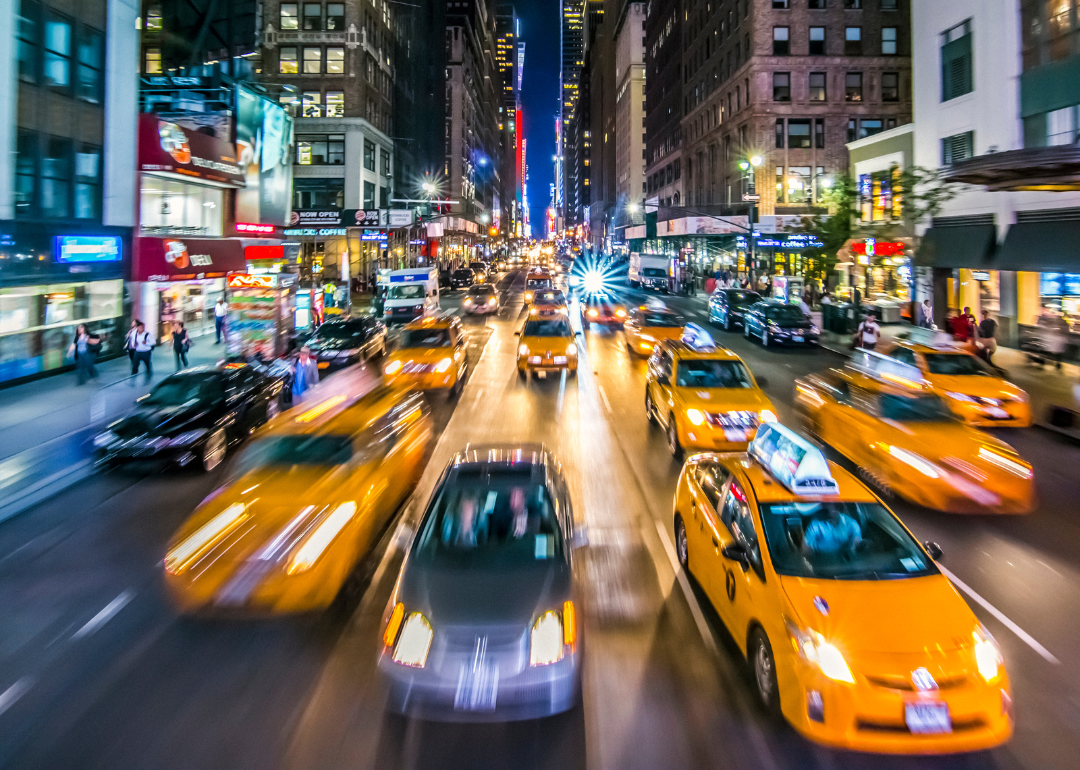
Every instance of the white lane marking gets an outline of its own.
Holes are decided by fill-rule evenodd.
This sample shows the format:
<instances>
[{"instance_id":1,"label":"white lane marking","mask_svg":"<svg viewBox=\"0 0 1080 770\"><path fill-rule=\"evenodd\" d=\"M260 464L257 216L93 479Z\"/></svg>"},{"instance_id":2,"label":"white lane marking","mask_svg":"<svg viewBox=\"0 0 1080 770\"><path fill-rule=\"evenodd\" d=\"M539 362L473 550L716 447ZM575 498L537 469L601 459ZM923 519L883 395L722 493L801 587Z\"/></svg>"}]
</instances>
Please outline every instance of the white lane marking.
<instances>
[{"instance_id":1,"label":"white lane marking","mask_svg":"<svg viewBox=\"0 0 1080 770\"><path fill-rule=\"evenodd\" d=\"M92 634L119 612L134 596L134 592L130 590L125 590L101 610L77 631L73 635L72 639L78 639Z\"/></svg>"},{"instance_id":2,"label":"white lane marking","mask_svg":"<svg viewBox=\"0 0 1080 770\"><path fill-rule=\"evenodd\" d=\"M656 520L654 522L664 549L668 557L675 575L693 616L701 636L707 647L714 653L718 652L715 640L679 562L673 544L668 536L663 522Z\"/></svg>"},{"instance_id":3,"label":"white lane marking","mask_svg":"<svg viewBox=\"0 0 1080 770\"><path fill-rule=\"evenodd\" d=\"M2 714L16 702L30 689L34 682L32 677L27 676L18 680L0 695L0 714Z\"/></svg>"},{"instance_id":4,"label":"white lane marking","mask_svg":"<svg viewBox=\"0 0 1080 770\"><path fill-rule=\"evenodd\" d=\"M994 606L939 563L935 563L938 568L948 579L985 609L1048 662L1055 665L1062 665L1059 660L1036 640Z\"/></svg>"},{"instance_id":5,"label":"white lane marking","mask_svg":"<svg viewBox=\"0 0 1080 770\"><path fill-rule=\"evenodd\" d=\"M613 411L604 388L597 382L598 391L603 401L607 411L609 414L613 414Z\"/></svg>"}]
</instances>

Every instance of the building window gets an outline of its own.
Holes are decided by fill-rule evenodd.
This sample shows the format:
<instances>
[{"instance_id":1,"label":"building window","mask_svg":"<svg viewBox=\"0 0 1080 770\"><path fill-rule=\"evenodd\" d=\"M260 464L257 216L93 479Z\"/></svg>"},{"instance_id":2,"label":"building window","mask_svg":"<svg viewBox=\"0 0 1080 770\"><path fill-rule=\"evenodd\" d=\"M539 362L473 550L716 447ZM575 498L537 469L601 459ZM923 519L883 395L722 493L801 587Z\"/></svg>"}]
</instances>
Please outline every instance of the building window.
<instances>
[{"instance_id":1,"label":"building window","mask_svg":"<svg viewBox=\"0 0 1080 770\"><path fill-rule=\"evenodd\" d=\"M298 74L297 47L282 47L279 51L279 74Z\"/></svg>"},{"instance_id":2,"label":"building window","mask_svg":"<svg viewBox=\"0 0 1080 770\"><path fill-rule=\"evenodd\" d=\"M777 102L791 102L791 76L789 72L773 72L773 100Z\"/></svg>"},{"instance_id":3,"label":"building window","mask_svg":"<svg viewBox=\"0 0 1080 770\"><path fill-rule=\"evenodd\" d=\"M880 133L884 130L884 125L882 120L878 119L861 119L859 123L859 131L858 138L861 139Z\"/></svg>"},{"instance_id":4,"label":"building window","mask_svg":"<svg viewBox=\"0 0 1080 770\"><path fill-rule=\"evenodd\" d=\"M808 8L812 10L822 10L826 9L827 5L827 0L808 0Z\"/></svg>"},{"instance_id":5,"label":"building window","mask_svg":"<svg viewBox=\"0 0 1080 770\"><path fill-rule=\"evenodd\" d=\"M881 10L898 10L898 0L880 0L881 4Z\"/></svg>"},{"instance_id":6,"label":"building window","mask_svg":"<svg viewBox=\"0 0 1080 770\"><path fill-rule=\"evenodd\" d=\"M775 10L784 10L790 8L789 0L772 0L772 8Z\"/></svg>"},{"instance_id":7,"label":"building window","mask_svg":"<svg viewBox=\"0 0 1080 770\"><path fill-rule=\"evenodd\" d=\"M824 119L815 119L815 149L825 149L825 123Z\"/></svg>"},{"instance_id":8,"label":"building window","mask_svg":"<svg viewBox=\"0 0 1080 770\"><path fill-rule=\"evenodd\" d=\"M75 219L100 219L101 213L101 148L83 144L75 154Z\"/></svg>"},{"instance_id":9,"label":"building window","mask_svg":"<svg viewBox=\"0 0 1080 770\"><path fill-rule=\"evenodd\" d=\"M776 166L776 202L781 203L785 202L784 193L785 189L784 178L784 166Z\"/></svg>"},{"instance_id":10,"label":"building window","mask_svg":"<svg viewBox=\"0 0 1080 770\"><path fill-rule=\"evenodd\" d=\"M78 98L91 103L99 103L102 97L103 67L103 36L100 32L84 26L79 29L77 52L78 64L77 85L76 94Z\"/></svg>"},{"instance_id":11,"label":"building window","mask_svg":"<svg viewBox=\"0 0 1080 770\"><path fill-rule=\"evenodd\" d=\"M345 29L345 7L343 3L328 3L326 15L326 29L329 31L339 31Z\"/></svg>"},{"instance_id":12,"label":"building window","mask_svg":"<svg viewBox=\"0 0 1080 770\"><path fill-rule=\"evenodd\" d=\"M71 217L72 145L71 140L57 137L47 137L44 142L45 150L41 164L41 188L40 203L41 215L46 218L65 219Z\"/></svg>"},{"instance_id":13,"label":"building window","mask_svg":"<svg viewBox=\"0 0 1080 770\"><path fill-rule=\"evenodd\" d=\"M304 74L322 74L322 62L323 52L322 48L316 47L305 47L303 50L303 70Z\"/></svg>"},{"instance_id":14,"label":"building window","mask_svg":"<svg viewBox=\"0 0 1080 770\"><path fill-rule=\"evenodd\" d=\"M822 102L827 101L827 78L826 73L820 72L810 72L808 80L808 97L810 101L815 101Z\"/></svg>"},{"instance_id":15,"label":"building window","mask_svg":"<svg viewBox=\"0 0 1080 770\"><path fill-rule=\"evenodd\" d=\"M317 118L322 117L321 92L304 92L302 95L302 107L301 116L307 118Z\"/></svg>"},{"instance_id":16,"label":"building window","mask_svg":"<svg viewBox=\"0 0 1080 770\"><path fill-rule=\"evenodd\" d=\"M852 73L850 72L845 74L845 101L850 102L859 102L863 101L863 77L862 73Z\"/></svg>"},{"instance_id":17,"label":"building window","mask_svg":"<svg viewBox=\"0 0 1080 770\"><path fill-rule=\"evenodd\" d=\"M299 177L294 179L293 187L294 193L294 209L299 210L342 209L344 205L344 178L311 178Z\"/></svg>"},{"instance_id":18,"label":"building window","mask_svg":"<svg viewBox=\"0 0 1080 770\"><path fill-rule=\"evenodd\" d=\"M972 44L969 20L941 34L942 90L942 101L948 101L973 91Z\"/></svg>"},{"instance_id":19,"label":"building window","mask_svg":"<svg viewBox=\"0 0 1080 770\"><path fill-rule=\"evenodd\" d=\"M862 9L862 0L844 0L844 9Z\"/></svg>"},{"instance_id":20,"label":"building window","mask_svg":"<svg viewBox=\"0 0 1080 770\"><path fill-rule=\"evenodd\" d=\"M811 167L790 167L788 170L787 182L788 192L788 203L795 204L800 204L807 203L810 198L810 192L813 181L811 174Z\"/></svg>"},{"instance_id":21,"label":"building window","mask_svg":"<svg viewBox=\"0 0 1080 770\"><path fill-rule=\"evenodd\" d=\"M881 79L881 98L883 102L897 102L900 100L899 77L899 73L893 73L887 72L882 74Z\"/></svg>"},{"instance_id":22,"label":"building window","mask_svg":"<svg viewBox=\"0 0 1080 770\"><path fill-rule=\"evenodd\" d=\"M363 197L363 207L366 209L372 209L376 208L375 194L376 187L374 183L365 181L363 184L364 188Z\"/></svg>"},{"instance_id":23,"label":"building window","mask_svg":"<svg viewBox=\"0 0 1080 770\"><path fill-rule=\"evenodd\" d=\"M374 172L376 167L376 149L375 144L365 138L364 143L364 149L363 164L365 169Z\"/></svg>"},{"instance_id":24,"label":"building window","mask_svg":"<svg viewBox=\"0 0 1080 770\"><path fill-rule=\"evenodd\" d=\"M963 161L974 156L974 132L970 131L941 139L942 151L942 165L946 166Z\"/></svg>"},{"instance_id":25,"label":"building window","mask_svg":"<svg viewBox=\"0 0 1080 770\"><path fill-rule=\"evenodd\" d=\"M845 30L845 55L850 56L862 55L862 27L847 27Z\"/></svg>"},{"instance_id":26,"label":"building window","mask_svg":"<svg viewBox=\"0 0 1080 770\"><path fill-rule=\"evenodd\" d=\"M897 27L883 27L881 31L882 42L881 45L881 51L883 55L895 55L898 53L897 34Z\"/></svg>"},{"instance_id":27,"label":"building window","mask_svg":"<svg viewBox=\"0 0 1080 770\"><path fill-rule=\"evenodd\" d=\"M391 176L391 154L384 149L380 149L381 173L383 176L387 177Z\"/></svg>"},{"instance_id":28,"label":"building window","mask_svg":"<svg viewBox=\"0 0 1080 770\"><path fill-rule=\"evenodd\" d=\"M847 136L847 142L852 142L856 141L857 137L857 120L853 119L849 119L848 123Z\"/></svg>"},{"instance_id":29,"label":"building window","mask_svg":"<svg viewBox=\"0 0 1080 770\"><path fill-rule=\"evenodd\" d=\"M784 119L777 119L775 125L775 145L777 149L783 149L785 146L785 134Z\"/></svg>"},{"instance_id":30,"label":"building window","mask_svg":"<svg viewBox=\"0 0 1080 770\"><path fill-rule=\"evenodd\" d=\"M145 54L145 74L158 74L162 73L162 69L161 52L159 48L147 48Z\"/></svg>"},{"instance_id":31,"label":"building window","mask_svg":"<svg viewBox=\"0 0 1080 770\"><path fill-rule=\"evenodd\" d=\"M344 74L344 60L345 56L343 47L328 47L326 50L326 70L327 74Z\"/></svg>"},{"instance_id":32,"label":"building window","mask_svg":"<svg viewBox=\"0 0 1080 770\"><path fill-rule=\"evenodd\" d=\"M297 149L296 164L301 165L344 165L345 139L344 134L334 134L332 135L298 135L296 145Z\"/></svg>"},{"instance_id":33,"label":"building window","mask_svg":"<svg viewBox=\"0 0 1080 770\"><path fill-rule=\"evenodd\" d=\"M40 6L28 0L21 0L17 25L17 34L18 40L17 47L18 69L20 79L26 82L34 83L38 82L38 52L40 28Z\"/></svg>"},{"instance_id":34,"label":"building window","mask_svg":"<svg viewBox=\"0 0 1080 770\"><path fill-rule=\"evenodd\" d=\"M298 3L283 3L280 8L280 30L295 30L299 29L298 9Z\"/></svg>"},{"instance_id":35,"label":"building window","mask_svg":"<svg viewBox=\"0 0 1080 770\"><path fill-rule=\"evenodd\" d=\"M15 174L15 216L21 218L33 216L36 212L36 195L38 175L39 138L37 134L20 128L17 136Z\"/></svg>"},{"instance_id":36,"label":"building window","mask_svg":"<svg viewBox=\"0 0 1080 770\"><path fill-rule=\"evenodd\" d=\"M800 120L790 119L788 123L787 137L789 149L810 149L812 145L811 142L811 124L810 120Z\"/></svg>"},{"instance_id":37,"label":"building window","mask_svg":"<svg viewBox=\"0 0 1080 770\"><path fill-rule=\"evenodd\" d=\"M326 93L325 106L325 111L326 117L344 117L344 93L339 91L331 91Z\"/></svg>"},{"instance_id":38,"label":"building window","mask_svg":"<svg viewBox=\"0 0 1080 770\"><path fill-rule=\"evenodd\" d=\"M70 70L71 64L72 24L61 17L50 12L46 17L44 43L44 80L46 85L67 90L71 84Z\"/></svg>"},{"instance_id":39,"label":"building window","mask_svg":"<svg viewBox=\"0 0 1080 770\"><path fill-rule=\"evenodd\" d=\"M380 185L379 190L379 204L380 208L389 208L389 188Z\"/></svg>"},{"instance_id":40,"label":"building window","mask_svg":"<svg viewBox=\"0 0 1080 770\"><path fill-rule=\"evenodd\" d=\"M1047 145L1052 146L1069 145L1076 142L1077 137L1075 113L1077 107L1067 107L1046 114L1047 135Z\"/></svg>"},{"instance_id":41,"label":"building window","mask_svg":"<svg viewBox=\"0 0 1080 770\"><path fill-rule=\"evenodd\" d=\"M773 34L773 55L788 55L790 51L789 28L785 26L783 27L774 27Z\"/></svg>"},{"instance_id":42,"label":"building window","mask_svg":"<svg viewBox=\"0 0 1080 770\"><path fill-rule=\"evenodd\" d=\"M826 27L809 27L809 55L826 55Z\"/></svg>"},{"instance_id":43,"label":"building window","mask_svg":"<svg viewBox=\"0 0 1080 770\"><path fill-rule=\"evenodd\" d=\"M322 17L321 4L317 3L303 3L303 29L306 31L320 31L322 27Z\"/></svg>"}]
</instances>

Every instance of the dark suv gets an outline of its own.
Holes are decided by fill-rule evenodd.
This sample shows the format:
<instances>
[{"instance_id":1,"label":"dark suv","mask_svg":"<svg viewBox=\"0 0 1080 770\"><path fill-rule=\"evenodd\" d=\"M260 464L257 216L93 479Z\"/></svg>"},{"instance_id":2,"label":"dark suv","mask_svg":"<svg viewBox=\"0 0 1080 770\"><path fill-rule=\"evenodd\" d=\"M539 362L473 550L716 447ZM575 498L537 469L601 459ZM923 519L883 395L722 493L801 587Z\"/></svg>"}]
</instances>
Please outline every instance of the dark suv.
<instances>
[{"instance_id":1,"label":"dark suv","mask_svg":"<svg viewBox=\"0 0 1080 770\"><path fill-rule=\"evenodd\" d=\"M730 332L734 327L743 325L743 314L745 309L761 300L761 296L757 292L733 288L722 288L714 291L709 300L709 321L719 325Z\"/></svg>"}]
</instances>

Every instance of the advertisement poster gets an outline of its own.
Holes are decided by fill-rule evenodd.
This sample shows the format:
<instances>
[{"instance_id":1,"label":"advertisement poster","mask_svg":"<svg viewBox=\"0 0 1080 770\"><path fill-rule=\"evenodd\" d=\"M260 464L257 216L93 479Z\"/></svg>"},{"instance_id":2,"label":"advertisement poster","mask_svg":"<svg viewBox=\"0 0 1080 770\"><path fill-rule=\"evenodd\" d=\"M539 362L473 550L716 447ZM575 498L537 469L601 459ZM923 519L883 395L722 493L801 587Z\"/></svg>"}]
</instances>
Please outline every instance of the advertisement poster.
<instances>
[{"instance_id":1,"label":"advertisement poster","mask_svg":"<svg viewBox=\"0 0 1080 770\"><path fill-rule=\"evenodd\" d=\"M291 223L292 164L294 139L293 120L281 106L238 85L237 102L237 146L240 167L245 177L246 187L237 193L237 221L279 225L284 226Z\"/></svg>"}]
</instances>

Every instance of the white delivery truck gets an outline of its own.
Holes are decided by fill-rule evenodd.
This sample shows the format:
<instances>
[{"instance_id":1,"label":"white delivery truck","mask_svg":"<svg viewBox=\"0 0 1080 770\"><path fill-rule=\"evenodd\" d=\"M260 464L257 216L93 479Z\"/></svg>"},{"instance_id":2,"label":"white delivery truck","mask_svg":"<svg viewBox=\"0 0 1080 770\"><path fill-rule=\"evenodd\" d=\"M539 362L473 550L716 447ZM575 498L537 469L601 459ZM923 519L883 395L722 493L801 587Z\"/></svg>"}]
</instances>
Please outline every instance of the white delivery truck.
<instances>
[{"instance_id":1,"label":"white delivery truck","mask_svg":"<svg viewBox=\"0 0 1080 770\"><path fill-rule=\"evenodd\" d=\"M631 252L629 259L629 282L632 288L650 289L667 292L669 287L669 258L662 255L650 255Z\"/></svg>"},{"instance_id":2,"label":"white delivery truck","mask_svg":"<svg viewBox=\"0 0 1080 770\"><path fill-rule=\"evenodd\" d=\"M440 310L438 276L438 270L434 268L415 268L412 269L395 270L380 276L380 283L385 279L386 291L383 314L385 323L407 322L422 316L435 314Z\"/></svg>"}]
</instances>

